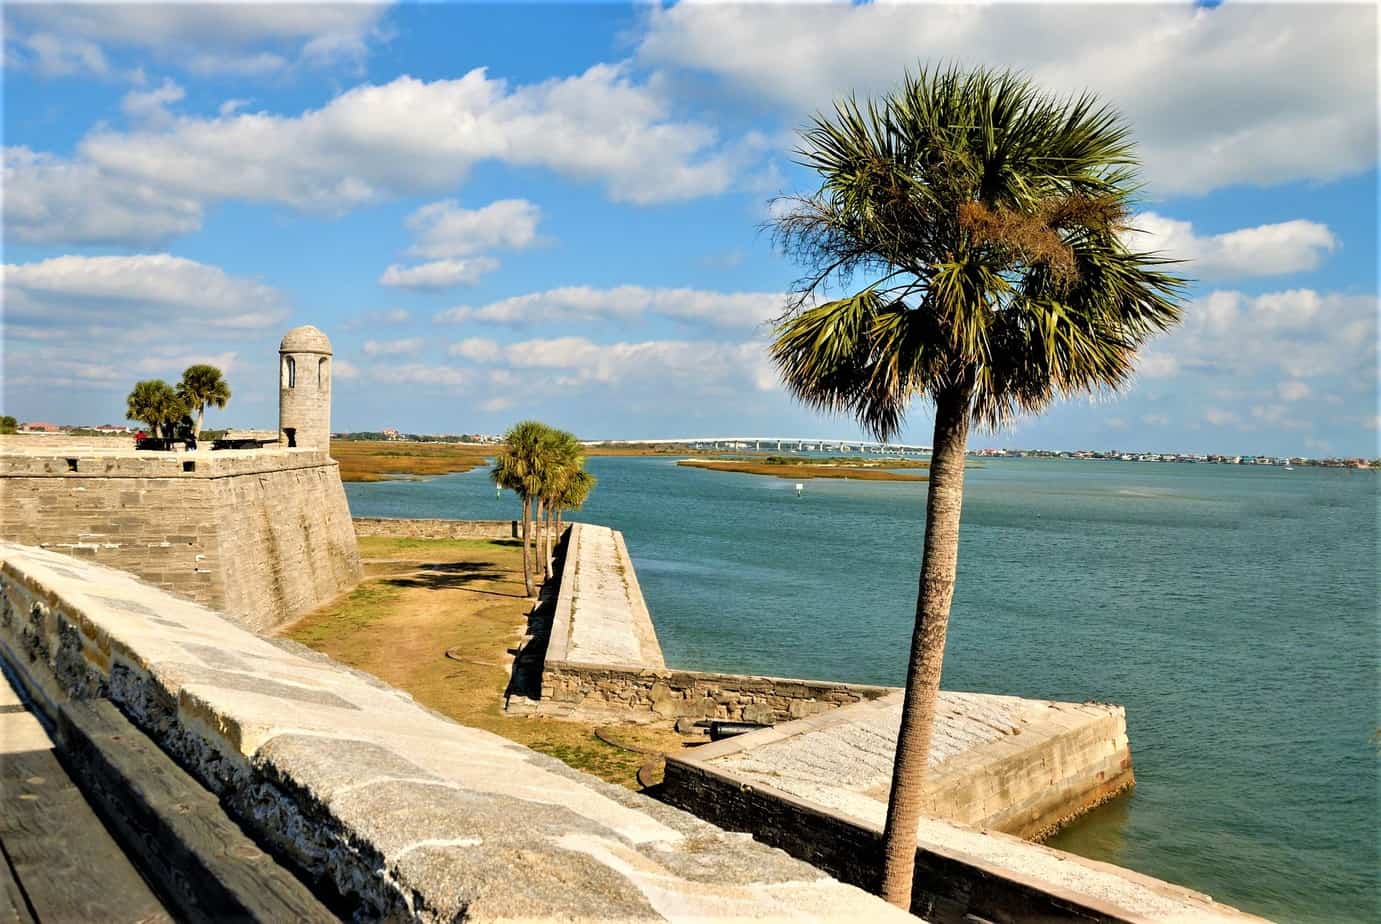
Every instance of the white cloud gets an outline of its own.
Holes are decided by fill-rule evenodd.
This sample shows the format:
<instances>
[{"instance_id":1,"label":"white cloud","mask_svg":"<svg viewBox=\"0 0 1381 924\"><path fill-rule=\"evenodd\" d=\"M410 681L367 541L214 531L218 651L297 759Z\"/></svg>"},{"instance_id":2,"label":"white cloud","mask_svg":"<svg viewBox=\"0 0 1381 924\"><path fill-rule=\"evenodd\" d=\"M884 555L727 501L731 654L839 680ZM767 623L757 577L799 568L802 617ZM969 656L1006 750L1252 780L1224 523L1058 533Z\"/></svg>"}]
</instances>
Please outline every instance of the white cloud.
<instances>
[{"instance_id":1,"label":"white cloud","mask_svg":"<svg viewBox=\"0 0 1381 924\"><path fill-rule=\"evenodd\" d=\"M182 100L185 96L185 90L175 82L166 78L159 87L148 91L130 91L122 98L121 109L131 119L146 123L163 121L169 118L168 105Z\"/></svg>"},{"instance_id":2,"label":"white cloud","mask_svg":"<svg viewBox=\"0 0 1381 924\"><path fill-rule=\"evenodd\" d=\"M281 292L255 280L230 275L218 267L166 254L124 256L62 256L32 263L5 265L4 291L7 333L14 324L43 328L101 322L132 326L143 321L172 324L186 322L217 327L250 328L279 324L288 314Z\"/></svg>"},{"instance_id":3,"label":"white cloud","mask_svg":"<svg viewBox=\"0 0 1381 924\"><path fill-rule=\"evenodd\" d=\"M1135 217L1131 223L1136 230L1128 234L1128 245L1137 249L1156 252L1189 262L1182 270L1197 279L1213 279L1290 274L1319 267L1324 256L1337 248L1337 238L1326 225L1306 220L1296 220L1241 229L1221 234L1202 236L1196 234L1190 222L1171 219L1149 211Z\"/></svg>"},{"instance_id":4,"label":"white cloud","mask_svg":"<svg viewBox=\"0 0 1381 924\"><path fill-rule=\"evenodd\" d=\"M1265 390L1292 402L1329 393L1342 382L1375 382L1377 365L1378 297L1294 289L1251 296L1232 290L1215 291L1186 305L1183 325L1157 340L1141 357L1141 377L1201 375L1236 381L1245 389Z\"/></svg>"},{"instance_id":5,"label":"white cloud","mask_svg":"<svg viewBox=\"0 0 1381 924\"><path fill-rule=\"evenodd\" d=\"M352 363L342 358L337 357L333 359L332 374L336 380L353 380L359 378L361 370Z\"/></svg>"},{"instance_id":6,"label":"white cloud","mask_svg":"<svg viewBox=\"0 0 1381 924\"><path fill-rule=\"evenodd\" d=\"M156 180L110 176L87 162L62 160L21 147L4 148L4 188L3 205L5 232L14 241L43 244L60 242L91 243L153 244L175 235L197 230L202 224L202 206L198 199L170 191Z\"/></svg>"},{"instance_id":7,"label":"white cloud","mask_svg":"<svg viewBox=\"0 0 1381 924\"><path fill-rule=\"evenodd\" d=\"M1308 397L1311 393L1310 385L1301 381L1292 380L1283 382L1278 386L1277 391L1280 397L1287 401L1297 401Z\"/></svg>"},{"instance_id":8,"label":"white cloud","mask_svg":"<svg viewBox=\"0 0 1381 924\"><path fill-rule=\"evenodd\" d=\"M427 82L404 76L385 84L356 86L323 106L294 117L246 112L219 119L184 118L166 132L95 132L81 142L82 155L103 168L131 176L158 177L168 185L202 197L274 201L305 209L339 210L398 196L454 187L475 163L491 158L522 166L544 166L568 176L604 181L613 199L638 202L673 201L722 190L729 181L728 165L708 152L715 134L708 126L671 121L663 102L645 87L637 86L619 69L599 64L579 76L514 87L477 69L455 79Z\"/></svg>"},{"instance_id":9,"label":"white cloud","mask_svg":"<svg viewBox=\"0 0 1381 924\"><path fill-rule=\"evenodd\" d=\"M403 364L388 364L371 367L366 374L371 380L387 384L417 386L451 389L473 386L477 380L472 370L454 366L417 363L405 363Z\"/></svg>"},{"instance_id":10,"label":"white cloud","mask_svg":"<svg viewBox=\"0 0 1381 924\"><path fill-rule=\"evenodd\" d=\"M390 265L377 281L383 286L423 290L440 290L463 284L472 284L485 274L499 268L499 260L488 257L478 257L471 259L440 260L412 266Z\"/></svg>"},{"instance_id":11,"label":"white cloud","mask_svg":"<svg viewBox=\"0 0 1381 924\"><path fill-rule=\"evenodd\" d=\"M490 338L468 338L452 344L448 349L449 355L484 363L494 362L500 359L502 355L502 347L496 342Z\"/></svg>"},{"instance_id":12,"label":"white cloud","mask_svg":"<svg viewBox=\"0 0 1381 924\"><path fill-rule=\"evenodd\" d=\"M1135 128L1152 194L1195 193L1234 183L1269 184L1302 179L1328 180L1366 170L1376 162L1377 112L1377 27L1374 7L1364 4L1226 4L1212 9L1193 4L922 4L719 5L685 3L649 9L638 57L643 63L666 70L666 81L675 81L681 68L720 76L734 91L781 104L795 114L827 109L835 98L852 91L865 95L894 87L907 67L950 62L1021 68L1042 86L1069 93L1091 89L1117 106Z\"/></svg>"},{"instance_id":13,"label":"white cloud","mask_svg":"<svg viewBox=\"0 0 1381 924\"><path fill-rule=\"evenodd\" d=\"M286 300L280 291L255 279L232 275L221 268L166 254L126 256L63 256L31 263L7 264L4 268L5 401L12 406L47 406L66 400L66 389L97 393L72 405L80 409L99 406L115 408L134 379L158 376L174 378L188 365L202 360L238 372L232 384L235 407L246 407L272 386L276 342L289 313Z\"/></svg>"},{"instance_id":14,"label":"white cloud","mask_svg":"<svg viewBox=\"0 0 1381 924\"><path fill-rule=\"evenodd\" d=\"M531 246L537 239L536 231L541 213L538 206L524 199L498 200L474 211L461 208L455 200L448 199L426 205L413 212L404 223L416 238L409 250L410 255L426 260L434 260L469 256L478 252L495 249L521 249Z\"/></svg>"},{"instance_id":15,"label":"white cloud","mask_svg":"<svg viewBox=\"0 0 1381 924\"><path fill-rule=\"evenodd\" d=\"M223 200L282 203L300 210L338 214L365 204L454 189L477 163L494 160L513 166L543 167L569 178L602 183L611 200L639 204L681 201L725 191L744 152L721 148L713 126L673 118L666 100L648 86L635 83L621 67L597 65L576 76L516 86L475 69L456 79L426 82L405 75L383 85L360 85L299 116L234 111L214 117L180 116L125 132L99 127L83 138L73 159L31 154L7 162L6 186L26 189L27 208L14 216L30 238L57 241L95 240L87 230L67 231L80 199L54 181L60 175L77 176L100 210L130 198L127 189L139 190L142 197L181 204L180 215L194 215L196 228L204 205ZM129 239L148 242L170 232L166 219L155 232L130 229Z\"/></svg>"},{"instance_id":16,"label":"white cloud","mask_svg":"<svg viewBox=\"0 0 1381 924\"><path fill-rule=\"evenodd\" d=\"M1209 424L1216 426L1227 426L1239 423L1239 419L1236 414L1228 410L1220 408L1208 408L1203 412L1202 419Z\"/></svg>"},{"instance_id":17,"label":"white cloud","mask_svg":"<svg viewBox=\"0 0 1381 924\"><path fill-rule=\"evenodd\" d=\"M10 4L6 10L6 27L28 54L25 62L43 76L54 77L88 73L104 76L110 72L107 50L133 50L150 53L157 61L203 75L220 74L251 76L281 72L296 63L323 65L361 62L369 41L381 35L380 21L387 8L381 3L196 3L168 2L143 4Z\"/></svg>"},{"instance_id":18,"label":"white cloud","mask_svg":"<svg viewBox=\"0 0 1381 924\"><path fill-rule=\"evenodd\" d=\"M531 340L508 345L503 356L514 369L551 370L559 374L551 384L562 387L593 385L608 386L646 385L687 395L732 397L745 391L768 391L777 388L777 379L761 342L732 343L666 340L597 344L581 336Z\"/></svg>"},{"instance_id":19,"label":"white cloud","mask_svg":"<svg viewBox=\"0 0 1381 924\"><path fill-rule=\"evenodd\" d=\"M89 40L52 34L45 32L37 32L24 37L16 38L7 56L7 64L12 60L29 67L40 76L48 78L65 77L82 74L88 74L100 77L109 76L111 69L108 60L99 45Z\"/></svg>"},{"instance_id":20,"label":"white cloud","mask_svg":"<svg viewBox=\"0 0 1381 924\"><path fill-rule=\"evenodd\" d=\"M654 315L693 324L725 328L753 329L762 325L783 311L786 297L780 293L764 292L725 293L685 288L654 288L627 285L604 289L582 286L564 287L512 297L477 307L459 306L438 313L434 319L441 322L477 321L496 324L519 325L637 318L643 315Z\"/></svg>"},{"instance_id":21,"label":"white cloud","mask_svg":"<svg viewBox=\"0 0 1381 924\"><path fill-rule=\"evenodd\" d=\"M418 352L425 343L421 337L382 341L374 340L365 341L362 348L365 355L370 356L394 356L412 354Z\"/></svg>"},{"instance_id":22,"label":"white cloud","mask_svg":"<svg viewBox=\"0 0 1381 924\"><path fill-rule=\"evenodd\" d=\"M1144 378L1171 378L1179 371L1179 364L1174 356L1147 352L1139 355L1138 360L1137 374Z\"/></svg>"}]
</instances>

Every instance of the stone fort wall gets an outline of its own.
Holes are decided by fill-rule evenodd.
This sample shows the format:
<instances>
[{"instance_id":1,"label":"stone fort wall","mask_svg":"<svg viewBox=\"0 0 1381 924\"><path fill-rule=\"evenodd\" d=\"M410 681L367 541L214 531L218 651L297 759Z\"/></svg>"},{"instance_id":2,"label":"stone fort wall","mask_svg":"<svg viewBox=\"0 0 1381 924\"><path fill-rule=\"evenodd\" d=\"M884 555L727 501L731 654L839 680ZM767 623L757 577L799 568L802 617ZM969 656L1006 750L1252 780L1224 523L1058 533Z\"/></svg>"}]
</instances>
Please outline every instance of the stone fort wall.
<instances>
[{"instance_id":1,"label":"stone fort wall","mask_svg":"<svg viewBox=\"0 0 1381 924\"><path fill-rule=\"evenodd\" d=\"M19 449L10 444L0 448L0 539L46 548L134 573L155 585L221 611L246 629L262 632L318 606L353 585L360 577L358 552L337 464L321 450L276 450L158 453L49 446Z\"/></svg>"}]
</instances>

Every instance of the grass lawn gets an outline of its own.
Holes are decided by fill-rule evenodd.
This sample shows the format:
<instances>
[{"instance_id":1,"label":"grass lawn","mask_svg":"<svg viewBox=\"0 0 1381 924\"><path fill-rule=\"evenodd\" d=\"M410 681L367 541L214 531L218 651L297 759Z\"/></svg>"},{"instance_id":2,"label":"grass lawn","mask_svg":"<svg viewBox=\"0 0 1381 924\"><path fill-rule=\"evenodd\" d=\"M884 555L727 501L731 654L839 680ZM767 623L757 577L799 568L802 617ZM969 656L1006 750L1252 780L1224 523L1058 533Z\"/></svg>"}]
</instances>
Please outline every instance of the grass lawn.
<instances>
[{"instance_id":1,"label":"grass lawn","mask_svg":"<svg viewBox=\"0 0 1381 924\"><path fill-rule=\"evenodd\" d=\"M555 718L508 716L501 710L513 650L522 637L530 605L524 594L518 540L436 540L362 536L359 542L367 579L350 593L282 630L282 634L409 692L417 701L466 725L482 728L561 759L569 765L636 790L636 771L650 757L607 744L594 736L597 728L615 741L654 751L681 750L683 739L667 726L601 725Z\"/></svg>"}]
</instances>

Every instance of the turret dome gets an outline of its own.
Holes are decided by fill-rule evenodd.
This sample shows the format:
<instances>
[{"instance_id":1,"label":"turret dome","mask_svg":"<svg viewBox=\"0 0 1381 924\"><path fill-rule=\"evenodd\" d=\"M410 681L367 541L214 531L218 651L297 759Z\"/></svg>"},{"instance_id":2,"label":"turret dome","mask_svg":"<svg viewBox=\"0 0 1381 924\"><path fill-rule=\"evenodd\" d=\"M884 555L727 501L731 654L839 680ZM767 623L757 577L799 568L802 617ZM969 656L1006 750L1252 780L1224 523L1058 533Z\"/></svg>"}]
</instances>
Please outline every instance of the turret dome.
<instances>
[{"instance_id":1,"label":"turret dome","mask_svg":"<svg viewBox=\"0 0 1381 924\"><path fill-rule=\"evenodd\" d=\"M279 349L280 353L316 353L328 355L333 354L330 342L326 335L317 327L310 325L304 325L295 328L286 333L281 342Z\"/></svg>"}]
</instances>

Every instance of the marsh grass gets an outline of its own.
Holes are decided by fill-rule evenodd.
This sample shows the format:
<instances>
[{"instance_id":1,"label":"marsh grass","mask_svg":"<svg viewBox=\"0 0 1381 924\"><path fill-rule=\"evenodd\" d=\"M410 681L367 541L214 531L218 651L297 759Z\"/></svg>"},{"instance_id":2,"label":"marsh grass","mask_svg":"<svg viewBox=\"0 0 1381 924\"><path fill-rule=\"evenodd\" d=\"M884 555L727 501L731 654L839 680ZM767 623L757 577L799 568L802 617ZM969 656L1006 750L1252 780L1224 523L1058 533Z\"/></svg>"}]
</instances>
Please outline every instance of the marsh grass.
<instances>
[{"instance_id":1,"label":"marsh grass","mask_svg":"<svg viewBox=\"0 0 1381 924\"><path fill-rule=\"evenodd\" d=\"M339 463L342 481L351 482L370 482L412 477L424 477L469 471L486 463L496 452L495 446L475 444L429 443L402 441L370 441L332 440L330 448L331 456Z\"/></svg>"}]
</instances>

